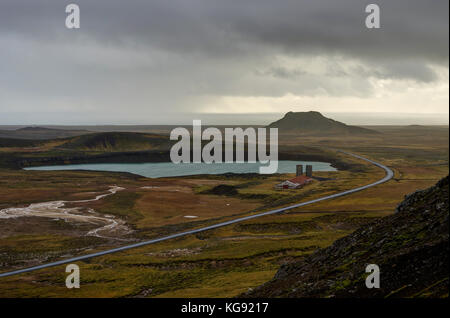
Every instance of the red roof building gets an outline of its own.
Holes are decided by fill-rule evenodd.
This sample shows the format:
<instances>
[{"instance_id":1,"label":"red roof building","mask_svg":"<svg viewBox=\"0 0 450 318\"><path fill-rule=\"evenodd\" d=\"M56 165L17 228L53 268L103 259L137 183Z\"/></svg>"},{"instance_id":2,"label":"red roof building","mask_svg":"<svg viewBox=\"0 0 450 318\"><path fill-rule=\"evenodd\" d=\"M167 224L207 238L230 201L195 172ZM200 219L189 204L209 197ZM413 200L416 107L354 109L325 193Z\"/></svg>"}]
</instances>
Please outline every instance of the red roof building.
<instances>
[{"instance_id":1,"label":"red roof building","mask_svg":"<svg viewBox=\"0 0 450 318\"><path fill-rule=\"evenodd\" d=\"M312 181L313 179L304 175L299 175L301 176L296 176L295 178L287 180L293 183L300 184L298 185L303 185Z\"/></svg>"},{"instance_id":2,"label":"red roof building","mask_svg":"<svg viewBox=\"0 0 450 318\"><path fill-rule=\"evenodd\" d=\"M312 181L314 180L304 175L301 175L289 180L287 180L275 186L276 188L287 189L294 189L299 188Z\"/></svg>"}]
</instances>

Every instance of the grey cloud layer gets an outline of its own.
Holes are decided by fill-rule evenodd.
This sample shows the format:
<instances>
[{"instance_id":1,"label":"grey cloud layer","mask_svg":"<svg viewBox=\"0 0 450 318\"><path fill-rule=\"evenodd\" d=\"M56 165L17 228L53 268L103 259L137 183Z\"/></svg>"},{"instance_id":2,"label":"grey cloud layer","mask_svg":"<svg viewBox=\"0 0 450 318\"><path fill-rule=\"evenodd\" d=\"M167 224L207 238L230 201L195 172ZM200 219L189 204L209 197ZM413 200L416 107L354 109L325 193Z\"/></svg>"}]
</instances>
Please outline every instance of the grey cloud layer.
<instances>
[{"instance_id":1,"label":"grey cloud layer","mask_svg":"<svg viewBox=\"0 0 450 318\"><path fill-rule=\"evenodd\" d=\"M304 0L229 0L225 1L197 0L141 1L137 0L125 1L112 0L94 1L78 0L82 11L83 28L80 33L107 43L133 39L137 42L170 50L217 55L235 55L256 45L280 47L293 54L327 50L358 56L384 59L393 57L424 58L443 63L448 59L448 0L425 1L421 0L379 0L382 16L382 28L376 31L363 28L365 2L358 0L318 0L314 1ZM44 1L2 0L0 15L0 27L3 32L15 32L52 39L55 34L65 34L62 27L64 4L60 1Z\"/></svg>"},{"instance_id":2,"label":"grey cloud layer","mask_svg":"<svg viewBox=\"0 0 450 318\"><path fill-rule=\"evenodd\" d=\"M26 95L44 108L54 103L72 110L76 98L78 108L88 110L92 107L120 107L125 99L136 108L167 109L177 110L195 106L195 98L202 95L223 96L279 96L289 93L301 95L370 96L373 88L367 77L412 80L427 83L437 80L433 66L448 67L448 0L425 1L419 0L380 0L382 29L370 31L364 27L366 2L358 0L299 1L291 0L226 0L216 1L208 0L128 1L110 0L96 1L78 0L81 10L81 29L76 31L64 29L64 3L57 0L2 0L0 5L0 88L0 110L7 110L9 100L23 106L27 103ZM308 61L316 56L328 58L330 62L326 70L308 69ZM290 59L299 61L300 65L291 65Z\"/></svg>"}]
</instances>

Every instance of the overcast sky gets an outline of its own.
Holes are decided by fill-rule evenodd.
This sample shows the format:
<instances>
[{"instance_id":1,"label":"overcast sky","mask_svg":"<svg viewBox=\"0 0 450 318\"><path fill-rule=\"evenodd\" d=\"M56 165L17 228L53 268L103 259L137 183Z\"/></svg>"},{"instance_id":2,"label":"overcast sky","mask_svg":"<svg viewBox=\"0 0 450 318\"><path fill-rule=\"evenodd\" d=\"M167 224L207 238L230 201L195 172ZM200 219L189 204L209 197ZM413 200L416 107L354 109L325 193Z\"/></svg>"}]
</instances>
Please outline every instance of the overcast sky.
<instances>
[{"instance_id":1,"label":"overcast sky","mask_svg":"<svg viewBox=\"0 0 450 318\"><path fill-rule=\"evenodd\" d=\"M391 118L406 118L412 114L425 114L423 118L435 117L448 124L449 70L449 33L448 0L386 0L382 1L340 0L149 0L106 0L72 1L81 8L81 29L65 28L65 7L70 1L52 0L0 0L0 124L167 124L190 123L196 116L189 113L225 113L222 123L240 123L252 113L258 118L264 118L263 114L315 110L327 113L356 113L367 119L377 113L398 113ZM376 2L381 8L381 29L365 28L365 6ZM221 117L217 115L215 121L219 123Z\"/></svg>"}]
</instances>

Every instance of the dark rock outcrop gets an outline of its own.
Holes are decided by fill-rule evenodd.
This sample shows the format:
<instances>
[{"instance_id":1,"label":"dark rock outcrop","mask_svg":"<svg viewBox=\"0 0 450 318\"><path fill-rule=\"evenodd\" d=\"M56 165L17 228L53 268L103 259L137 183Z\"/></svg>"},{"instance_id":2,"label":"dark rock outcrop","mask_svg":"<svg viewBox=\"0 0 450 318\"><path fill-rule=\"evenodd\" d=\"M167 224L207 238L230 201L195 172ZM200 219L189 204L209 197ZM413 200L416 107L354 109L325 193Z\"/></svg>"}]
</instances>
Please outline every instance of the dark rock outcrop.
<instances>
[{"instance_id":1,"label":"dark rock outcrop","mask_svg":"<svg viewBox=\"0 0 450 318\"><path fill-rule=\"evenodd\" d=\"M377 220L357 230L350 235L338 240L330 247L320 250L300 261L282 266L271 281L242 296L247 297L449 297L449 180L447 176L431 188L408 195L397 208L397 213ZM380 269L380 288L368 289L365 284L367 274L365 270L368 264L377 264Z\"/></svg>"},{"instance_id":2,"label":"dark rock outcrop","mask_svg":"<svg viewBox=\"0 0 450 318\"><path fill-rule=\"evenodd\" d=\"M207 191L203 192L205 194L224 195L227 196L234 196L238 194L238 191L235 186L232 185L220 184Z\"/></svg>"}]
</instances>

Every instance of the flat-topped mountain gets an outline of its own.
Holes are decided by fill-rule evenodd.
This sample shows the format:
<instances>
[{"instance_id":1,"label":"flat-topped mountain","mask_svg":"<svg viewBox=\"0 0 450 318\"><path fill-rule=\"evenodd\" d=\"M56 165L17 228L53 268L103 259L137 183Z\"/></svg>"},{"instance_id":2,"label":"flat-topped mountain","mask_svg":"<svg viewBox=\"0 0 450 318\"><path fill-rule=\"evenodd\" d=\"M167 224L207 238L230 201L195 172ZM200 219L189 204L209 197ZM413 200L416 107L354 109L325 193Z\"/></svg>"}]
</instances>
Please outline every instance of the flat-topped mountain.
<instances>
[{"instance_id":1,"label":"flat-topped mountain","mask_svg":"<svg viewBox=\"0 0 450 318\"><path fill-rule=\"evenodd\" d=\"M324 116L320 112L314 111L307 112L287 112L284 117L272 123L267 127L276 128L282 131L296 131L305 133L320 134L376 134L379 132L369 129L355 126L351 126Z\"/></svg>"}]
</instances>

